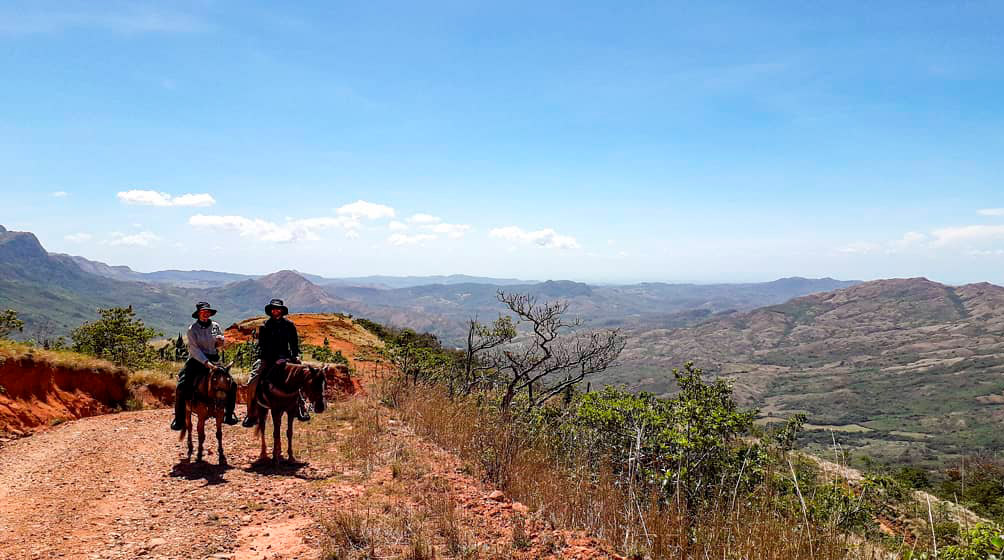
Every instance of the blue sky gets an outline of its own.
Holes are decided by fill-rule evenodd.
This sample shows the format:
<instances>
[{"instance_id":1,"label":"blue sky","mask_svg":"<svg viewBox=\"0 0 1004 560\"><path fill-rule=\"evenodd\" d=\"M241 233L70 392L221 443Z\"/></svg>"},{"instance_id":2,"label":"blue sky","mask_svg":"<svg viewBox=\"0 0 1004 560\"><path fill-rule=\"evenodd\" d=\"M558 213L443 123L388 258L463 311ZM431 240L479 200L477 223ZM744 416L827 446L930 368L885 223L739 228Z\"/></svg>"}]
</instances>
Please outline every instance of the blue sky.
<instances>
[{"instance_id":1,"label":"blue sky","mask_svg":"<svg viewBox=\"0 0 1004 560\"><path fill-rule=\"evenodd\" d=\"M865 279L921 275L944 282L1004 281L1004 6L996 2L768 3L461 2L268 3L209 1L194 2L6 2L0 5L0 225L35 232L50 249L144 270L202 268L259 274L288 267L331 276L454 273L595 281L752 281L794 275Z\"/></svg>"}]
</instances>

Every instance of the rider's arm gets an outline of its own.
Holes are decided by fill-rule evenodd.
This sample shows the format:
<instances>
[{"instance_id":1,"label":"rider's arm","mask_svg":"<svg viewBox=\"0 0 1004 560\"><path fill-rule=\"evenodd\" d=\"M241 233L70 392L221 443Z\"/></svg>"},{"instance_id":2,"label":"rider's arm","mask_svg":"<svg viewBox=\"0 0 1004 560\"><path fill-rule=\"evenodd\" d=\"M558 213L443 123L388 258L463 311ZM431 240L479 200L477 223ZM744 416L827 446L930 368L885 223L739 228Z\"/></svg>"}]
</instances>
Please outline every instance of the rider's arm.
<instances>
[{"instance_id":1,"label":"rider's arm","mask_svg":"<svg viewBox=\"0 0 1004 560\"><path fill-rule=\"evenodd\" d=\"M187 333L187 344L190 357L205 365L208 365L209 360L199 345L194 330L190 327Z\"/></svg>"},{"instance_id":2,"label":"rider's arm","mask_svg":"<svg viewBox=\"0 0 1004 560\"><path fill-rule=\"evenodd\" d=\"M300 352L299 345L299 340L297 331L294 324L291 321L289 322L290 338L289 342L290 346L291 357L295 360L299 359Z\"/></svg>"}]
</instances>

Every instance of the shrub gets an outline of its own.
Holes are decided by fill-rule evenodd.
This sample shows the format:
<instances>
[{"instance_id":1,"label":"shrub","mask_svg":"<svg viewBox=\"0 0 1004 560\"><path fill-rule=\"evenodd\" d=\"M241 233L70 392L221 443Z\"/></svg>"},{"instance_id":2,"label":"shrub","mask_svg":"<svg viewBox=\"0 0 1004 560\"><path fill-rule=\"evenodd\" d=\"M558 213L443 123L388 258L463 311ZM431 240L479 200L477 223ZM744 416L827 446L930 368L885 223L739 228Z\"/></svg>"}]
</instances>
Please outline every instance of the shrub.
<instances>
[{"instance_id":1,"label":"shrub","mask_svg":"<svg viewBox=\"0 0 1004 560\"><path fill-rule=\"evenodd\" d=\"M18 319L18 312L12 309L6 309L4 312L0 313L0 338L6 338L11 332L15 331L22 332L23 330L24 322Z\"/></svg>"},{"instance_id":2,"label":"shrub","mask_svg":"<svg viewBox=\"0 0 1004 560\"><path fill-rule=\"evenodd\" d=\"M100 319L83 324L72 332L73 347L75 351L106 359L118 365L135 369L151 364L157 354L147 342L158 334L154 329L146 327L142 321L136 318L132 306L124 308L99 309Z\"/></svg>"}]
</instances>

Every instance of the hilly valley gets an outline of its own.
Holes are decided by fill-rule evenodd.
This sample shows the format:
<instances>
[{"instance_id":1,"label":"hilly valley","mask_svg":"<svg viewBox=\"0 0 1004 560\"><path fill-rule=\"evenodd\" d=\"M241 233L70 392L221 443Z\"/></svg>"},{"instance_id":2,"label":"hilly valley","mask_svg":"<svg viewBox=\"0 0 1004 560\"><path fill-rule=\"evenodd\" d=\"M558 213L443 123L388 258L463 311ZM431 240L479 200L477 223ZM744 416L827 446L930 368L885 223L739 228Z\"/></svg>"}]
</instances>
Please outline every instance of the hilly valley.
<instances>
[{"instance_id":1,"label":"hilly valley","mask_svg":"<svg viewBox=\"0 0 1004 560\"><path fill-rule=\"evenodd\" d=\"M708 373L733 378L739 395L747 404L761 406L764 422L804 411L816 431L813 439L821 446L831 446L833 431L840 442L870 456L905 462L918 462L1004 445L999 425L1004 417L1004 288L985 283L951 287L921 278L872 281L834 292L811 295L744 313L730 313L686 329L630 331L621 366L607 380L660 392L671 390L663 376L642 374L646 367L657 373L691 359Z\"/></svg>"},{"instance_id":2,"label":"hilly valley","mask_svg":"<svg viewBox=\"0 0 1004 560\"><path fill-rule=\"evenodd\" d=\"M412 285L419 277L364 277L335 280L288 270L257 277L209 271L168 271L142 273L77 257L47 253L32 233L0 230L0 308L15 308L27 325L19 337L39 340L66 335L82 322L95 319L97 308L131 305L143 321L169 336L186 328L194 301L207 300L220 310L217 320L225 326L261 314L263 304L273 297L281 297L295 313L344 313L386 324L434 333L449 347L463 344L466 321L475 316L489 322L503 310L495 296L500 289L527 292L541 300L563 300L587 328L621 328L628 343L617 365L592 381L594 387L613 384L665 395L675 390L670 370L690 360L710 374L731 377L744 404L761 408L761 422L769 423L802 411L809 415L809 439L824 447L836 439L871 456L898 461L921 462L1004 444L1004 437L996 427L1004 414L1004 288L990 284L947 286L921 278L856 282L825 279L787 278L765 283L704 285L653 283L611 286L559 280L529 283L516 280L459 276L434 278L442 283Z\"/></svg>"}]
</instances>

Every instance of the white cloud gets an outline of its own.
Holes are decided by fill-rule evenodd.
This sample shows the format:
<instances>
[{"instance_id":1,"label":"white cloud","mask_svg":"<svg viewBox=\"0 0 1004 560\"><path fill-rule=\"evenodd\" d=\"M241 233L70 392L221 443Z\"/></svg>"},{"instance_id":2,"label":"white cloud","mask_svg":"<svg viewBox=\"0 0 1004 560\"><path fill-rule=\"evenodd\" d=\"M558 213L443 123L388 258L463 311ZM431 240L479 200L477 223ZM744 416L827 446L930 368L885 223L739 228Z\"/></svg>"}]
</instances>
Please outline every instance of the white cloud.
<instances>
[{"instance_id":1,"label":"white cloud","mask_svg":"<svg viewBox=\"0 0 1004 560\"><path fill-rule=\"evenodd\" d=\"M136 234L126 235L119 233L112 233L113 237L108 243L109 245L122 246L127 246L148 247L161 238L150 232L145 231Z\"/></svg>"},{"instance_id":2,"label":"white cloud","mask_svg":"<svg viewBox=\"0 0 1004 560\"><path fill-rule=\"evenodd\" d=\"M184 194L177 196L173 196L167 193L150 190L141 190L135 189L117 193L118 199L125 204L164 207L203 207L215 204L215 199L207 193L191 194Z\"/></svg>"},{"instance_id":3,"label":"white cloud","mask_svg":"<svg viewBox=\"0 0 1004 560\"><path fill-rule=\"evenodd\" d=\"M850 254L873 254L879 252L881 249L881 245L876 243L868 242L854 242L837 249L838 252Z\"/></svg>"},{"instance_id":4,"label":"white cloud","mask_svg":"<svg viewBox=\"0 0 1004 560\"><path fill-rule=\"evenodd\" d=\"M1004 238L1004 225L970 225L966 226L951 227L934 230L931 235L934 237L933 246L940 247L956 243L973 242L982 242L995 240Z\"/></svg>"},{"instance_id":5,"label":"white cloud","mask_svg":"<svg viewBox=\"0 0 1004 560\"><path fill-rule=\"evenodd\" d=\"M81 232L64 236L64 240L75 243L83 243L89 241L94 237L90 234Z\"/></svg>"},{"instance_id":6,"label":"white cloud","mask_svg":"<svg viewBox=\"0 0 1004 560\"><path fill-rule=\"evenodd\" d=\"M408 224L395 220L390 222L388 226L391 231L403 231L409 228Z\"/></svg>"},{"instance_id":7,"label":"white cloud","mask_svg":"<svg viewBox=\"0 0 1004 560\"><path fill-rule=\"evenodd\" d=\"M386 218L393 218L396 214L395 210L388 206L360 200L340 207L336 210L337 215L357 219L364 218L370 220L376 220Z\"/></svg>"},{"instance_id":8,"label":"white cloud","mask_svg":"<svg viewBox=\"0 0 1004 560\"><path fill-rule=\"evenodd\" d=\"M506 227L492 229L490 232L491 237L527 243L532 243L543 247L557 249L578 249L580 246L574 237L559 234L552 229L548 228L535 231L526 231L517 226L508 226Z\"/></svg>"},{"instance_id":9,"label":"white cloud","mask_svg":"<svg viewBox=\"0 0 1004 560\"><path fill-rule=\"evenodd\" d=\"M461 238L471 229L471 225L461 224L438 223L433 225L423 226L422 229L433 232L434 233L447 235L450 239L457 239Z\"/></svg>"},{"instance_id":10,"label":"white cloud","mask_svg":"<svg viewBox=\"0 0 1004 560\"><path fill-rule=\"evenodd\" d=\"M904 234L904 235L901 239L892 241L888 244L887 253L897 253L917 246L927 240L928 236L919 232L910 231Z\"/></svg>"},{"instance_id":11,"label":"white cloud","mask_svg":"<svg viewBox=\"0 0 1004 560\"><path fill-rule=\"evenodd\" d=\"M988 216L1004 216L1004 208L987 208L985 209L981 209L977 212L981 215Z\"/></svg>"},{"instance_id":12,"label":"white cloud","mask_svg":"<svg viewBox=\"0 0 1004 560\"><path fill-rule=\"evenodd\" d=\"M58 191L50 193L51 196L57 198L64 198L68 196L68 193L65 191Z\"/></svg>"},{"instance_id":13,"label":"white cloud","mask_svg":"<svg viewBox=\"0 0 1004 560\"><path fill-rule=\"evenodd\" d=\"M397 233L390 236L387 241L392 245L399 246L415 245L427 241L431 241L437 239L436 235L428 234L418 234L409 236L409 235Z\"/></svg>"},{"instance_id":14,"label":"white cloud","mask_svg":"<svg viewBox=\"0 0 1004 560\"><path fill-rule=\"evenodd\" d=\"M421 213L416 213L408 218L408 222L415 224L435 224L440 222L443 220L441 218L429 214Z\"/></svg>"},{"instance_id":15,"label":"white cloud","mask_svg":"<svg viewBox=\"0 0 1004 560\"><path fill-rule=\"evenodd\" d=\"M354 238L349 234L356 234L353 230L359 226L359 221L349 217L324 217L301 219L288 219L283 225L261 219L234 215L206 215L198 214L189 218L189 225L237 232L241 237L249 237L264 241L279 242L291 242L303 240L313 241L320 239L318 232L331 229L343 229L350 238Z\"/></svg>"},{"instance_id":16,"label":"white cloud","mask_svg":"<svg viewBox=\"0 0 1004 560\"><path fill-rule=\"evenodd\" d=\"M975 249L967 251L967 254L971 256L1004 256L1004 249L988 250L979 250Z\"/></svg>"}]
</instances>

